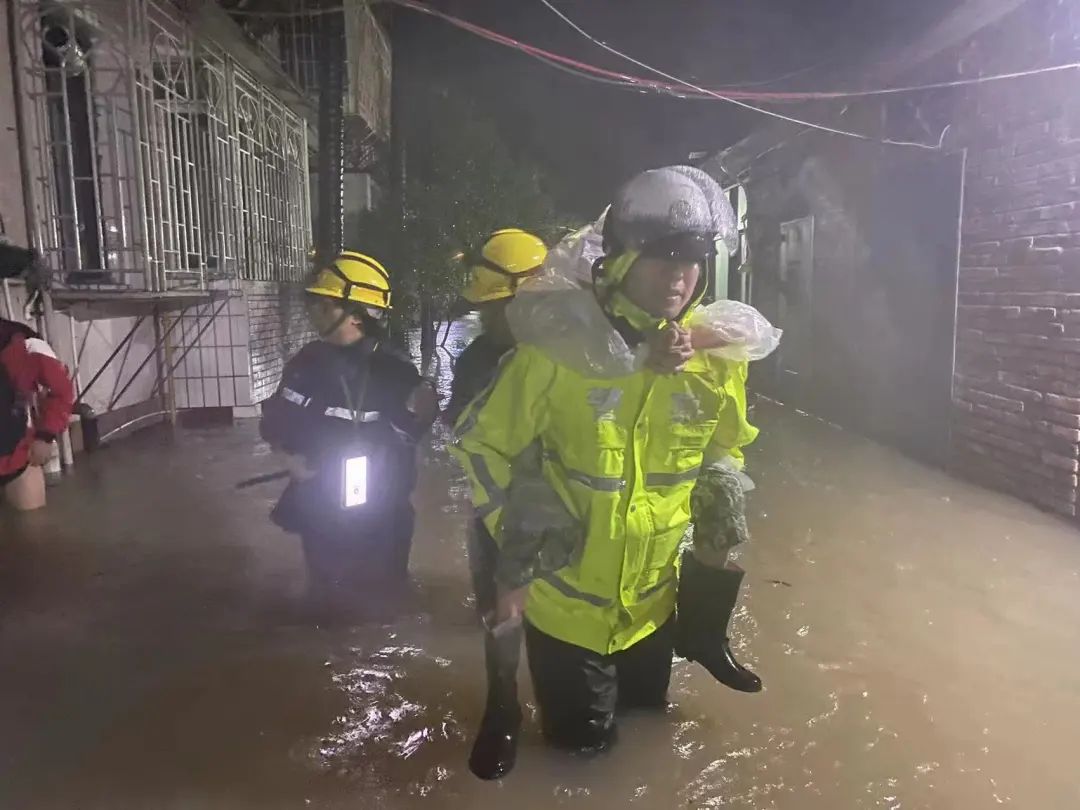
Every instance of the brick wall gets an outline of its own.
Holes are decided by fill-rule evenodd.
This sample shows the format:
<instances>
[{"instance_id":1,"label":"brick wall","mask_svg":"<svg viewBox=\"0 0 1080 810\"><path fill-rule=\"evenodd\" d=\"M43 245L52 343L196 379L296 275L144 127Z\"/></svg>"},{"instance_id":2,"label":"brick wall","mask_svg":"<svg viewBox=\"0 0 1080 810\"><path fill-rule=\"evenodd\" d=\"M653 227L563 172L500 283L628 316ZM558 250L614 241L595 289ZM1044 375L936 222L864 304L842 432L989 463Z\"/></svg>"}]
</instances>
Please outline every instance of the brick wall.
<instances>
[{"instance_id":1,"label":"brick wall","mask_svg":"<svg viewBox=\"0 0 1080 810\"><path fill-rule=\"evenodd\" d=\"M244 284L249 311L252 394L254 402L258 403L272 395L279 382L285 361L305 344L316 338L308 322L302 296L302 290L299 286L271 283L251 282Z\"/></svg>"},{"instance_id":2,"label":"brick wall","mask_svg":"<svg viewBox=\"0 0 1080 810\"><path fill-rule=\"evenodd\" d=\"M934 144L948 124L943 151L966 155L957 296L955 340L940 339L942 356L955 349L951 396L938 409L949 419L948 464L957 472L1066 515L1076 515L1080 448L1080 104L1080 71L1073 70L1027 78L907 95L850 105L833 123L874 136ZM858 192L897 155L934 154L883 146L871 165L859 165L867 144L838 137L801 134L768 151L759 142L724 157L723 173L751 168L748 183L755 303L776 297L775 272L779 256L779 222L799 216L815 215L815 362L819 388L853 391L837 384L835 368L847 368L858 379L860 356L873 357L860 343L854 355L840 342L829 345L828 307L847 301L843 323L849 327L869 312L869 298L856 280L866 276L867 202ZM1069 0L1028 0L1006 17L889 84L931 83L1080 61L1080 6ZM846 413L842 404L818 397L807 402L808 407L861 429L857 416ZM876 418L870 391L855 389L850 408ZM829 278L850 280L845 291Z\"/></svg>"},{"instance_id":3,"label":"brick wall","mask_svg":"<svg viewBox=\"0 0 1080 810\"><path fill-rule=\"evenodd\" d=\"M960 265L952 448L958 469L1066 515L1076 515L1078 456L1080 452L1080 206L1080 120L1074 100L1080 88L1080 75L1070 72L980 87L966 96L958 139L968 150ZM1072 62L1079 56L1080 14L1075 4L1053 0L1032 0L997 26L980 33L960 54L968 68L991 73L1028 65Z\"/></svg>"}]
</instances>

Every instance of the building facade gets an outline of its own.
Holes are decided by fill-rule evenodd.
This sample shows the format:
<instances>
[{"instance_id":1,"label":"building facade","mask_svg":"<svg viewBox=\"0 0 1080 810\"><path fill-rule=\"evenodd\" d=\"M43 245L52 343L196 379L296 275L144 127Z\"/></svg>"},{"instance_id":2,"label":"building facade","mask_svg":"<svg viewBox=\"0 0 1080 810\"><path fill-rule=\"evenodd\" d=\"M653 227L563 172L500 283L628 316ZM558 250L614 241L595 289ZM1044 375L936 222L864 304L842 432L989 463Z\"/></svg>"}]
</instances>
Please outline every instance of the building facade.
<instances>
[{"instance_id":1,"label":"building facade","mask_svg":"<svg viewBox=\"0 0 1080 810\"><path fill-rule=\"evenodd\" d=\"M786 126L765 128L710 158L705 168L747 196L747 254L729 289L751 289L750 299L788 331L785 348L757 375L760 390L845 426L876 436L917 456L1065 515L1076 516L1080 416L1080 117L1075 99L1080 73L1071 69L879 97L845 99L827 119L816 110L815 121L870 136L864 141ZM1076 63L1080 54L1080 14L1075 4L1058 0L983 0L960 5L926 33L863 71L876 86L909 86L963 80Z\"/></svg>"},{"instance_id":2,"label":"building facade","mask_svg":"<svg viewBox=\"0 0 1080 810\"><path fill-rule=\"evenodd\" d=\"M98 414L103 433L174 416L185 409L224 408L249 416L275 388L285 359L309 338L299 286L310 269L312 247L312 190L319 143L319 35L326 33L314 4L293 6L290 15L258 16L258 4L245 4L245 11L214 2L190 3L167 0L3 0L2 40L12 46L0 64L0 110L6 126L0 129L0 227L10 242L33 246L42 257L49 293L42 325L75 376L84 402ZM371 204L370 170L389 133L390 52L387 38L364 1L348 0L335 25L344 42L343 139L350 159L344 184L356 190L341 201L348 211ZM7 317L23 317L24 289L8 282L2 302Z\"/></svg>"}]
</instances>

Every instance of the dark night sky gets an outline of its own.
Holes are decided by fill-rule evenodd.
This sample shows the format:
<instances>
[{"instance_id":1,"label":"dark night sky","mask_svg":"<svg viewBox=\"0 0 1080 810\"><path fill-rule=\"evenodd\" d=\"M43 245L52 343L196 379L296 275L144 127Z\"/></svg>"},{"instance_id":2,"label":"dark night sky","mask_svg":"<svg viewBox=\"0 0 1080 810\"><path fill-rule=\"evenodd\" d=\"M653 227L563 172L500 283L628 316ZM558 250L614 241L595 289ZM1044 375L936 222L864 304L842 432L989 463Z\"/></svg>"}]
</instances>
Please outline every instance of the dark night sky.
<instances>
[{"instance_id":1,"label":"dark night sky","mask_svg":"<svg viewBox=\"0 0 1080 810\"><path fill-rule=\"evenodd\" d=\"M717 102L684 101L613 88L568 76L525 56L411 12L397 12L412 16L397 33L409 37L409 70L450 80L481 101L481 106L495 118L511 143L548 170L552 191L563 208L583 215L597 213L616 185L636 171L649 166L686 160L690 151L713 151L731 143L767 118ZM885 43L909 39L951 8L956 0L554 0L555 5L595 36L649 64L707 86L738 86L775 79L811 67L812 71L776 81L766 89L831 89L855 86L866 71L850 67L867 62ZM451 13L532 44L608 68L644 76L644 71L610 55L577 34L536 0L440 0L433 4ZM813 104L783 107L783 112L815 118Z\"/></svg>"}]
</instances>

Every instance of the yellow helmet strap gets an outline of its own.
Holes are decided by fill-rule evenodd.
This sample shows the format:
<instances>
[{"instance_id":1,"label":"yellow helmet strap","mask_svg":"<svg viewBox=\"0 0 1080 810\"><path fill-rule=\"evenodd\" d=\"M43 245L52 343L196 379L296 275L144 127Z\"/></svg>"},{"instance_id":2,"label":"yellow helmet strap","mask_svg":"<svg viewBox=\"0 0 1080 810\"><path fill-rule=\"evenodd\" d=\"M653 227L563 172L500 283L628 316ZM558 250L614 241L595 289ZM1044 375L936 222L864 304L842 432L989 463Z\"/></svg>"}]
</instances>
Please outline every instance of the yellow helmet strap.
<instances>
[{"instance_id":1,"label":"yellow helmet strap","mask_svg":"<svg viewBox=\"0 0 1080 810\"><path fill-rule=\"evenodd\" d=\"M337 331L340 326L350 317L350 312L348 307L343 307L341 313L329 327L319 331L319 338L325 338Z\"/></svg>"},{"instance_id":2,"label":"yellow helmet strap","mask_svg":"<svg viewBox=\"0 0 1080 810\"><path fill-rule=\"evenodd\" d=\"M353 288L365 288L384 294L388 305L390 296L388 291L370 284L350 280L334 263L326 268L340 279L344 283L341 300L342 312L330 326L320 332L319 337L325 338L335 332L351 316L358 315L363 323L365 333L372 333L378 331L378 319L369 313L367 307L351 301L350 296Z\"/></svg>"},{"instance_id":3,"label":"yellow helmet strap","mask_svg":"<svg viewBox=\"0 0 1080 810\"><path fill-rule=\"evenodd\" d=\"M540 274L543 268L542 264L536 266L530 269L519 272L511 272L494 262L481 255L473 256L470 263L474 267L479 266L508 278L511 293L516 293L517 289L524 280L535 277Z\"/></svg>"},{"instance_id":4,"label":"yellow helmet strap","mask_svg":"<svg viewBox=\"0 0 1080 810\"><path fill-rule=\"evenodd\" d=\"M641 307L630 300L623 291L624 284L632 266L642 254L635 251L628 251L623 253L599 258L594 263L592 271L594 293L601 306L608 314L622 319L643 334L651 330L665 328L670 322L650 315ZM673 319L674 323L685 325L694 309L701 301L707 290L707 275L705 265L702 261L702 269L694 292L684 309Z\"/></svg>"},{"instance_id":5,"label":"yellow helmet strap","mask_svg":"<svg viewBox=\"0 0 1080 810\"><path fill-rule=\"evenodd\" d=\"M320 338L325 338L337 331L340 326L350 317L358 317L361 322L365 336L369 336L377 339L382 337L385 332L385 323L387 311L348 300L341 300L342 312L329 327L319 332ZM364 285L354 284L354 286L366 286ZM317 296L323 298L327 296Z\"/></svg>"},{"instance_id":6,"label":"yellow helmet strap","mask_svg":"<svg viewBox=\"0 0 1080 810\"><path fill-rule=\"evenodd\" d=\"M367 289L382 294L388 308L390 306L391 294L389 290L364 282L357 282L349 279L334 263L325 268L341 279L344 285L342 292L342 298L345 302L349 302L352 289L355 288Z\"/></svg>"}]
</instances>

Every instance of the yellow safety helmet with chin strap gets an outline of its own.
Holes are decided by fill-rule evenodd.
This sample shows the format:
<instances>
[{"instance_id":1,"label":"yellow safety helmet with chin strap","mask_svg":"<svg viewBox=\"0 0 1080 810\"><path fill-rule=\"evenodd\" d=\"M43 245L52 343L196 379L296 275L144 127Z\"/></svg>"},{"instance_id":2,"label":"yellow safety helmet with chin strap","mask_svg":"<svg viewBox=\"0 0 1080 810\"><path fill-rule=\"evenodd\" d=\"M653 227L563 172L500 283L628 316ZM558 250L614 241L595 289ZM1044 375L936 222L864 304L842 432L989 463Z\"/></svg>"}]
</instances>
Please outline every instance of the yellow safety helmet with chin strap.
<instances>
[{"instance_id":1,"label":"yellow safety helmet with chin strap","mask_svg":"<svg viewBox=\"0 0 1080 810\"><path fill-rule=\"evenodd\" d=\"M391 290L389 274L382 264L372 257L353 251L343 251L330 265L319 271L311 285L305 289L308 294L322 296L381 310L391 310Z\"/></svg>"},{"instance_id":2,"label":"yellow safety helmet with chin strap","mask_svg":"<svg viewBox=\"0 0 1080 810\"><path fill-rule=\"evenodd\" d=\"M466 257L470 270L470 280L461 297L470 304L477 305L513 297L524 280L539 274L547 255L547 248L539 237L520 229L502 229L491 234L477 253Z\"/></svg>"}]
</instances>

